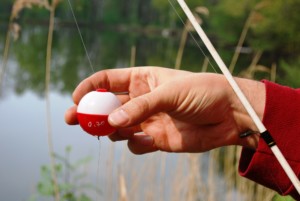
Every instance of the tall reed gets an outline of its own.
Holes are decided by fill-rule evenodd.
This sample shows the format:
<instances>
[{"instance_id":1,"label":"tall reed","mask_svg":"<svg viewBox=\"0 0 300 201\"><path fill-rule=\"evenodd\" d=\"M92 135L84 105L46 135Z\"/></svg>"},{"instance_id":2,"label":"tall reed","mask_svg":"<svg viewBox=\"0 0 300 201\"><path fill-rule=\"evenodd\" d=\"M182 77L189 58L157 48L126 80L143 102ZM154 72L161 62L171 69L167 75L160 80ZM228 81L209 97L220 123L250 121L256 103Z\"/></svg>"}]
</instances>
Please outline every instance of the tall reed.
<instances>
[{"instance_id":1,"label":"tall reed","mask_svg":"<svg viewBox=\"0 0 300 201\"><path fill-rule=\"evenodd\" d=\"M233 56L231 62L229 66L229 70L231 73L233 72L240 54L248 32L251 26L259 14L256 12L260 9L261 9L266 6L267 2L268 1L262 1L258 3L257 3L250 13L245 23L243 28L237 45Z\"/></svg>"},{"instance_id":2,"label":"tall reed","mask_svg":"<svg viewBox=\"0 0 300 201\"><path fill-rule=\"evenodd\" d=\"M251 12L245 23L240 37L234 53L233 57L229 66L229 69L231 73L233 72L235 67L240 54L242 49L242 45L243 45L246 38L246 36L250 27L250 26L252 23L253 16L255 13L256 12L252 11Z\"/></svg>"},{"instance_id":3,"label":"tall reed","mask_svg":"<svg viewBox=\"0 0 300 201\"><path fill-rule=\"evenodd\" d=\"M53 35L54 27L55 10L60 0L51 0L51 4L46 0L16 0L13 5L9 22L8 30L6 36L6 41L4 51L3 61L0 73L0 88L3 78L4 72L6 68L7 64L9 49L11 38L12 28L14 24L14 20L18 18L21 11L27 8L31 8L35 6L46 9L46 10L50 11L49 26L48 38L47 45L46 67L45 82L45 90L46 108L47 130L49 154L51 163L51 174L53 182L54 190L54 196L56 201L60 201L60 194L57 179L55 167L54 151L52 139L51 112L49 92L50 84L51 59Z\"/></svg>"},{"instance_id":4,"label":"tall reed","mask_svg":"<svg viewBox=\"0 0 300 201\"><path fill-rule=\"evenodd\" d=\"M203 177L196 177L197 173L193 167L195 163L190 163L188 169L190 169L188 178L199 178L198 183L205 183L208 185L206 189L201 188L201 194L205 194L207 195L200 198L195 188L195 179L189 179L188 182L189 189L188 192L187 200L197 200L202 198L204 200L220 200L220 199L229 201L236 200L252 201L253 200L272 200L272 199L276 193L275 192L253 182L239 176L238 173L238 168L239 156L241 152L241 147L233 146L228 147L221 148L210 151L209 158L209 168L207 182L203 180ZM262 54L261 50L255 53L251 63L248 68L241 72L240 76L254 79L257 72L263 72L270 75L271 80L275 80L276 74L276 65L273 64L271 68L266 67L259 64ZM237 63L237 61L241 52L241 49L253 20L256 16L256 11L266 5L262 3L256 6L250 14L244 26L233 57L230 66L230 70L233 71ZM183 29L176 59L175 69L180 69L183 56L184 49L189 32L193 31L188 21ZM223 198L218 197L217 188L217 179L216 174L218 169L223 173L226 186L226 192ZM209 63L208 58L205 58L201 71L206 73ZM200 167L204 161L199 160Z\"/></svg>"},{"instance_id":5,"label":"tall reed","mask_svg":"<svg viewBox=\"0 0 300 201\"><path fill-rule=\"evenodd\" d=\"M18 18L21 11L26 8L31 8L32 6L36 6L43 7L48 9L49 5L47 0L16 0L13 5L12 7L11 14L9 18L8 26L6 36L3 55L2 64L0 68L0 93L1 93L4 76L7 66L8 58L12 35L15 35L14 39L17 40L20 29L20 27L17 23L13 22Z\"/></svg>"},{"instance_id":6,"label":"tall reed","mask_svg":"<svg viewBox=\"0 0 300 201\"><path fill-rule=\"evenodd\" d=\"M136 62L136 47L134 44L131 48L130 64L130 67L134 67Z\"/></svg>"},{"instance_id":7,"label":"tall reed","mask_svg":"<svg viewBox=\"0 0 300 201\"><path fill-rule=\"evenodd\" d=\"M5 45L4 47L4 51L3 55L2 64L0 68L0 95L2 92L2 87L4 80L4 76L7 66L7 64L9 52L11 37L11 32L12 22L12 18L10 18L6 35Z\"/></svg>"},{"instance_id":8,"label":"tall reed","mask_svg":"<svg viewBox=\"0 0 300 201\"><path fill-rule=\"evenodd\" d=\"M130 200L141 200L140 196L150 201L155 200L164 200L168 199L173 201L180 200L189 200L193 201L202 200L250 200L271 200L275 193L252 182L240 177L237 172L237 168L240 151L240 147L231 146L225 148L212 150L208 155L210 159L204 157L205 154L181 154L177 155L177 163L171 169L167 169L167 160L168 154L164 153L158 153L147 158L147 162L144 162L139 169L126 151L123 152L118 179L119 183L119 195L118 199L123 201ZM28 2L38 2L50 11L50 16L48 36L47 47L45 87L47 118L48 138L49 154L51 159L52 173L52 178L54 185L56 201L61 200L59 191L55 168L55 161L53 155L54 151L52 137L50 93L51 69L52 47L53 38L55 11L59 1L55 0L49 5L46 0L28 0ZM263 52L257 52L249 68L244 71L244 75L253 78L256 72L263 71L271 74L274 80L276 76L276 64L272 65L271 71L258 64ZM114 161L114 151L115 147L112 144L110 155L111 156L108 165L108 194L109 200L113 200L114 188L112 180ZM178 53L176 63L176 69L180 68L189 28L187 25L182 34L182 40ZM226 195L219 196L218 190L219 174L223 175L226 182ZM131 66L135 66L136 54L136 50L134 45L131 50ZM125 156L128 162L129 168L126 173L131 172L131 178L125 176ZM206 57L201 71L206 71L209 63ZM207 162L208 175L203 175L204 166ZM168 189L172 192L169 196L165 196L164 189ZM24 3L24 0L19 0L20 4L24 7L29 5ZM16 9L14 15L15 17L20 10Z\"/></svg>"},{"instance_id":9,"label":"tall reed","mask_svg":"<svg viewBox=\"0 0 300 201\"><path fill-rule=\"evenodd\" d=\"M48 136L48 144L49 154L51 162L51 174L53 182L54 190L54 196L56 201L60 201L60 193L58 185L57 176L55 166L54 149L52 135L52 129L51 114L50 93L51 68L52 50L53 35L54 31L55 13L56 7L58 4L60 0L53 0L51 5L49 9L50 12L49 27L47 44L46 63L45 84L45 90L46 106L47 130Z\"/></svg>"},{"instance_id":10,"label":"tall reed","mask_svg":"<svg viewBox=\"0 0 300 201\"><path fill-rule=\"evenodd\" d=\"M120 174L119 177L119 182L120 196L119 201L128 201L127 196L127 189L124 175L122 174Z\"/></svg>"},{"instance_id":11,"label":"tall reed","mask_svg":"<svg viewBox=\"0 0 300 201\"><path fill-rule=\"evenodd\" d=\"M185 46L187 42L188 36L194 29L189 20L188 19L185 23L185 25L181 35L180 43L177 54L175 62L175 69L180 69L182 60L185 47ZM199 14L201 14L205 16L207 16L209 13L208 9L205 7L196 7L195 10L195 16L198 22L198 23L202 24L203 21Z\"/></svg>"}]
</instances>

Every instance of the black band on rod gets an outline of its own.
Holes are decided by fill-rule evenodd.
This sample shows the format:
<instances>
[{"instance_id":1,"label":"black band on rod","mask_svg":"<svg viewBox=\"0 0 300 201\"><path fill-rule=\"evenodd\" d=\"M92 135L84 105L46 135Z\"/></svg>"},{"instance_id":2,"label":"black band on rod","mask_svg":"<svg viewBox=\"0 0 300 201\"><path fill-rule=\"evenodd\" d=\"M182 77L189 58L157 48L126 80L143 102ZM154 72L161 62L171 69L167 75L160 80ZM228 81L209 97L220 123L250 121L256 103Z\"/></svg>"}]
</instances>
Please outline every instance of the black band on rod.
<instances>
[{"instance_id":1,"label":"black band on rod","mask_svg":"<svg viewBox=\"0 0 300 201\"><path fill-rule=\"evenodd\" d=\"M261 133L261 137L262 137L269 147L271 147L277 144L275 142L268 130L264 131L266 132Z\"/></svg>"}]
</instances>

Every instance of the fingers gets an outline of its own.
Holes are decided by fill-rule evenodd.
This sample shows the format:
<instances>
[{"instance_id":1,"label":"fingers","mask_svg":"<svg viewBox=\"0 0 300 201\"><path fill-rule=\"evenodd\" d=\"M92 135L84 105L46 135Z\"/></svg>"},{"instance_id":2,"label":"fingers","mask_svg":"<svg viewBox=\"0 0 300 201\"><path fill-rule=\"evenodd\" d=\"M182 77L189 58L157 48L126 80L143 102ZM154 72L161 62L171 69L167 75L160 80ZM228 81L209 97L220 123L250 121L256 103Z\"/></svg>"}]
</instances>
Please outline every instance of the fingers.
<instances>
[{"instance_id":1,"label":"fingers","mask_svg":"<svg viewBox=\"0 0 300 201\"><path fill-rule=\"evenodd\" d=\"M94 74L88 78L82 81L75 90L73 94L73 99L75 104L78 104L80 100L85 94L98 88L104 88L110 91L115 92L124 92L128 91L128 87L130 83L130 77L132 70L133 69L111 69L113 70L108 70L100 71Z\"/></svg>"},{"instance_id":2,"label":"fingers","mask_svg":"<svg viewBox=\"0 0 300 201\"><path fill-rule=\"evenodd\" d=\"M75 106L73 106L66 111L65 116L65 122L70 125L74 125L78 124L77 115L76 117L77 106L73 105Z\"/></svg>"},{"instance_id":3,"label":"fingers","mask_svg":"<svg viewBox=\"0 0 300 201\"><path fill-rule=\"evenodd\" d=\"M113 69L100 71L94 74L88 78L82 81L75 90L73 94L73 100L76 105L84 95L89 92L98 88L104 88L112 92L129 92L131 86L135 91L137 87L144 92L149 90L145 88L153 88L165 81L178 76L182 77L182 76L190 74L190 72L182 71L178 71L165 68L155 67L131 67L133 68L117 69Z\"/></svg>"},{"instance_id":4,"label":"fingers","mask_svg":"<svg viewBox=\"0 0 300 201\"><path fill-rule=\"evenodd\" d=\"M108 136L110 139L110 140L114 141L118 141L127 140L131 138L135 133L138 133L142 131L140 126L138 124L138 126L126 128L122 128L117 130L118 131Z\"/></svg>"},{"instance_id":5,"label":"fingers","mask_svg":"<svg viewBox=\"0 0 300 201\"><path fill-rule=\"evenodd\" d=\"M132 99L119 108L115 111L109 115L108 120L111 125L119 128L137 125L144 121L151 116L159 112L167 111L172 109L174 105L173 102L174 98L170 100L168 97L174 97L171 95L166 95L167 91L163 87L159 87L151 92L138 97Z\"/></svg>"},{"instance_id":6,"label":"fingers","mask_svg":"<svg viewBox=\"0 0 300 201\"><path fill-rule=\"evenodd\" d=\"M128 140L128 147L131 152L138 155L147 153L154 152L158 150L155 145L154 140L154 139L152 136L144 134L145 133L128 133L127 132L128 136L122 136L114 134L110 135L109 138L113 141L117 141ZM123 135L126 135L124 132Z\"/></svg>"},{"instance_id":7,"label":"fingers","mask_svg":"<svg viewBox=\"0 0 300 201\"><path fill-rule=\"evenodd\" d=\"M117 132L110 135L109 136L110 139L115 142L115 141L119 141L128 140L128 147L132 153L140 155L141 154L143 154L153 152L158 150L155 145L153 136L147 135L141 132L141 128L138 126L136 127L127 128L119 129Z\"/></svg>"},{"instance_id":8,"label":"fingers","mask_svg":"<svg viewBox=\"0 0 300 201\"><path fill-rule=\"evenodd\" d=\"M141 154L143 154L157 151L158 150L155 145L154 140L154 139L152 136L144 134L145 133L138 133L134 135L128 141L128 147L132 153L140 155Z\"/></svg>"},{"instance_id":9,"label":"fingers","mask_svg":"<svg viewBox=\"0 0 300 201\"><path fill-rule=\"evenodd\" d=\"M170 85L166 86L162 84L176 77L182 77L191 73L158 68L154 69L148 68L131 68L127 69L118 69L106 70L98 72L81 82L75 90L73 94L73 99L76 106L85 94L98 88L104 88L112 92L130 92L130 94L117 95L117 96L123 105L111 114L109 116L109 121L111 125L118 128L118 132L109 136L112 141L124 140L128 139L128 147L133 153L140 154L156 151L158 147L155 147L154 138L148 135L142 134L141 133L137 134L137 130L131 128L133 126L138 125L153 115L159 112L164 112L172 110L176 104L176 87ZM70 109L66 111L65 118L66 122L71 125L78 124L76 113L77 107L73 105Z\"/></svg>"}]
</instances>

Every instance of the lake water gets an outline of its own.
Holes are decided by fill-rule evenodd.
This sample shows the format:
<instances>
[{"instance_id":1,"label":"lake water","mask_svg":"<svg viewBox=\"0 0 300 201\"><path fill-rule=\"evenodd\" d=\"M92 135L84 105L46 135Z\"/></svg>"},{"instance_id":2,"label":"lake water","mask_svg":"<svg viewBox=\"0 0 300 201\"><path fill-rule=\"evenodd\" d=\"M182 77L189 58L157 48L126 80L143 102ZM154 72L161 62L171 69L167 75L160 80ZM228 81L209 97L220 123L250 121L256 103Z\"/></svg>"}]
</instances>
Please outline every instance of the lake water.
<instances>
[{"instance_id":1,"label":"lake water","mask_svg":"<svg viewBox=\"0 0 300 201\"><path fill-rule=\"evenodd\" d=\"M135 65L148 65L172 67L177 53L180 36L171 37L167 35L149 35L134 33L110 31L102 32L92 29L83 29L83 35L91 60L93 67L90 66L77 32L74 28L57 27L54 35L50 93L52 132L55 153L64 156L66 147L71 146L70 160L73 162L91 155L92 161L73 171L58 175L60 181L65 181L68 174L75 174L68 177L84 173L83 180L73 182L79 185L83 182L99 188L101 192L98 196L90 189L79 188L75 194L83 192L95 200L119 200L121 189L126 188L129 200L170 200L184 200L187 195L201 197L206 200L208 196L221 197L226 190L226 181L217 169L217 162L209 157L210 153L189 155L185 154L173 154L157 153L140 156L135 156L128 151L125 142L112 143L106 138L101 138L100 145L98 140L83 132L79 126L67 126L64 121L64 111L72 105L71 93L80 81L95 71L108 68L122 68L130 65L131 52L132 48L136 48ZM43 178L40 174L41 166L49 164L50 160L48 152L46 102L44 97L45 67L47 32L47 27L39 27L31 25L22 25L22 32L18 40L11 43L8 63L3 81L0 102L0 156L1 160L0 171L0 190L1 200L11 201L22 200L27 200L33 195L37 194L37 183ZM199 71L203 62L203 56L193 44L187 47L185 54L189 57L183 61L183 66L190 66L186 70ZM236 200L242 200L242 196L233 189L229 191L238 198ZM1 32L1 41L5 41L5 28ZM215 187L213 193L208 193L211 186ZM193 188L197 189L195 193L190 195ZM124 177L126 186L121 184ZM4 45L0 45L2 53ZM4 61L2 56L0 61Z\"/></svg>"}]
</instances>

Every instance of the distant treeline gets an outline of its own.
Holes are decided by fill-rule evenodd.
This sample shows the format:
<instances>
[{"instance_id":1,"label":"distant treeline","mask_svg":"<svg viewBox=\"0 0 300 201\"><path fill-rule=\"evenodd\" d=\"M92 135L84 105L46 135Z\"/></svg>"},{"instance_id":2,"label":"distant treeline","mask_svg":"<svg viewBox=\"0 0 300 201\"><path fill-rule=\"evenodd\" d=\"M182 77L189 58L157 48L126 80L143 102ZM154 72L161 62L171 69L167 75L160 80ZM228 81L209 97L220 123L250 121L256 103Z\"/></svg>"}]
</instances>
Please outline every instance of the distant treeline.
<instances>
[{"instance_id":1,"label":"distant treeline","mask_svg":"<svg viewBox=\"0 0 300 201\"><path fill-rule=\"evenodd\" d=\"M234 49L241 36L242 31L247 27L246 38L242 45L244 49L254 53L259 51L262 52L262 64L266 66L270 66L274 63L279 66L279 74L283 81L289 79L296 74L299 74L296 67L300 65L300 39L299 35L300 31L300 17L299 12L300 4L300 0L278 0L274 1L268 0L243 0L239 1L233 0L188 0L187 2L193 10L197 11L206 9L210 12L207 16L197 12L203 22L203 26L213 40L217 41L218 49L225 51ZM173 7L168 0L88 0L70 0L72 4L77 18L80 23L92 26L96 24L102 24L111 26L126 25L144 27L154 27L163 29L168 28L182 28L183 24L177 14L181 15L182 18L185 22L185 17L177 4L176 0L171 0ZM35 20L46 21L50 18L48 10L36 8L23 10L19 18L20 23L26 20ZM58 6L56 12L56 16L57 22L66 22L73 23L73 20L69 5L67 0L62 0ZM0 21L2 22L9 19L11 9L15 1L11 0L1 0L0 13ZM173 10L174 5L177 13Z\"/></svg>"}]
</instances>

